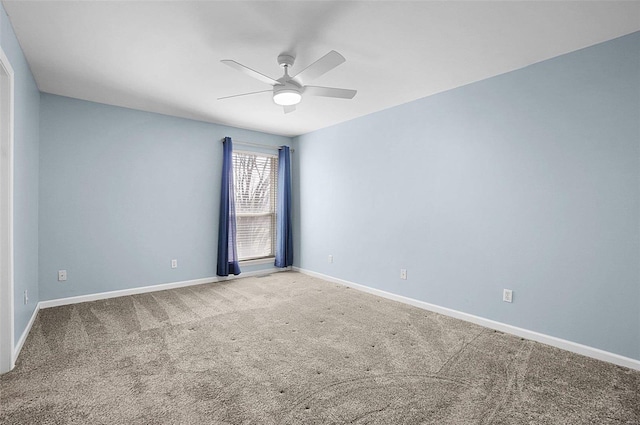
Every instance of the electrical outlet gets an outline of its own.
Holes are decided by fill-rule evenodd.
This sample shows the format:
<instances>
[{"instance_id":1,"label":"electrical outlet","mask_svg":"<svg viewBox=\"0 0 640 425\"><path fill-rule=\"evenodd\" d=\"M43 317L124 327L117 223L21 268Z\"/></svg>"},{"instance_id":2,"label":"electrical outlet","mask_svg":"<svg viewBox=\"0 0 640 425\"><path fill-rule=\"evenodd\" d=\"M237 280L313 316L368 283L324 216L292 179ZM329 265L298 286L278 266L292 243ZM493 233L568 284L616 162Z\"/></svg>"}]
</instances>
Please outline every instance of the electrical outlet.
<instances>
[{"instance_id":1,"label":"electrical outlet","mask_svg":"<svg viewBox=\"0 0 640 425\"><path fill-rule=\"evenodd\" d=\"M407 280L407 270L405 269L400 269L400 279L405 280Z\"/></svg>"},{"instance_id":2,"label":"electrical outlet","mask_svg":"<svg viewBox=\"0 0 640 425\"><path fill-rule=\"evenodd\" d=\"M174 269L178 267L178 260L176 259L172 259L171 262L171 268Z\"/></svg>"},{"instance_id":3,"label":"electrical outlet","mask_svg":"<svg viewBox=\"0 0 640 425\"><path fill-rule=\"evenodd\" d=\"M512 303L513 297L513 291L509 289L503 289L503 301L505 302Z\"/></svg>"},{"instance_id":4,"label":"electrical outlet","mask_svg":"<svg viewBox=\"0 0 640 425\"><path fill-rule=\"evenodd\" d=\"M58 281L66 281L67 279L67 271L65 270L59 270L58 273Z\"/></svg>"},{"instance_id":5,"label":"electrical outlet","mask_svg":"<svg viewBox=\"0 0 640 425\"><path fill-rule=\"evenodd\" d=\"M29 300L28 295L28 290L24 290L24 304L27 305Z\"/></svg>"},{"instance_id":6,"label":"electrical outlet","mask_svg":"<svg viewBox=\"0 0 640 425\"><path fill-rule=\"evenodd\" d=\"M328 263L333 263L333 255L328 255Z\"/></svg>"}]
</instances>

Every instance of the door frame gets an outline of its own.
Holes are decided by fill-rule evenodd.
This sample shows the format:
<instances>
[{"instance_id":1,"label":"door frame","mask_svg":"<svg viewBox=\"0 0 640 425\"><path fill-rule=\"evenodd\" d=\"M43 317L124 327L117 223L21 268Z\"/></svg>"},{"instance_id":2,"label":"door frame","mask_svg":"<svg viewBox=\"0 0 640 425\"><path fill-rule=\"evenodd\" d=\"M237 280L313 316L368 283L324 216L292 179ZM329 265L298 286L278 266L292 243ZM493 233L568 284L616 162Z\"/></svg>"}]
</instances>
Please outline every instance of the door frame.
<instances>
[{"instance_id":1,"label":"door frame","mask_svg":"<svg viewBox=\"0 0 640 425\"><path fill-rule=\"evenodd\" d=\"M14 266L13 220L14 144L14 71L2 48L0 46L0 374L10 371L15 366L14 339Z\"/></svg>"}]
</instances>

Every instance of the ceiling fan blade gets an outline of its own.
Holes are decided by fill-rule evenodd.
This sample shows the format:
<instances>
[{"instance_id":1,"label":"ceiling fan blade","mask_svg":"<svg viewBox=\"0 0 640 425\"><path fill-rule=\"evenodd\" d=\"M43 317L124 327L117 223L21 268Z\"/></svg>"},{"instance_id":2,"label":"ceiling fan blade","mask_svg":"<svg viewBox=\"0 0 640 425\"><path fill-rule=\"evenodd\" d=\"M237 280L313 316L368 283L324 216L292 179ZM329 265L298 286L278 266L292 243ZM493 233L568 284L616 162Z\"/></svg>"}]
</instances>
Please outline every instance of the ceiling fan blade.
<instances>
[{"instance_id":1,"label":"ceiling fan blade","mask_svg":"<svg viewBox=\"0 0 640 425\"><path fill-rule=\"evenodd\" d=\"M228 96L217 98L217 100L221 100L238 97L245 96L262 93L271 92L273 91L271 90L264 90L262 91L261 91L246 93Z\"/></svg>"},{"instance_id":2,"label":"ceiling fan blade","mask_svg":"<svg viewBox=\"0 0 640 425\"><path fill-rule=\"evenodd\" d=\"M327 54L310 65L293 77L303 84L310 82L336 67L347 60L342 55L337 52L332 50Z\"/></svg>"},{"instance_id":3,"label":"ceiling fan blade","mask_svg":"<svg viewBox=\"0 0 640 425\"><path fill-rule=\"evenodd\" d=\"M237 62L232 60L221 60L221 62L245 74L265 83L270 85L279 84L277 81L265 75L260 73Z\"/></svg>"},{"instance_id":4,"label":"ceiling fan blade","mask_svg":"<svg viewBox=\"0 0 640 425\"><path fill-rule=\"evenodd\" d=\"M288 106L283 106L284 112L286 114L291 113L289 112L294 112L296 110L296 106L294 105L286 105Z\"/></svg>"},{"instance_id":5,"label":"ceiling fan blade","mask_svg":"<svg viewBox=\"0 0 640 425\"><path fill-rule=\"evenodd\" d=\"M312 86L305 86L304 93L316 96L332 97L336 98L351 99L357 94L357 90L353 90L347 89L324 87Z\"/></svg>"}]
</instances>

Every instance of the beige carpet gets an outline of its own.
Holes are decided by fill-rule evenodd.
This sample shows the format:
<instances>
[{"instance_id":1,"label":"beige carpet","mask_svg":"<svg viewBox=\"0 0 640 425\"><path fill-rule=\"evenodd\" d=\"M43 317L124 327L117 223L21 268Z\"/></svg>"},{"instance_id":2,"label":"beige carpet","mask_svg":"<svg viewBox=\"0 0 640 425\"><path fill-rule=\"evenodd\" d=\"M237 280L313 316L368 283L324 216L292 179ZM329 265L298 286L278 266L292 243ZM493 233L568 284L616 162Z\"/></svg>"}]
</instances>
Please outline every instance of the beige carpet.
<instances>
[{"instance_id":1,"label":"beige carpet","mask_svg":"<svg viewBox=\"0 0 640 425\"><path fill-rule=\"evenodd\" d=\"M250 278L41 310L14 370L0 378L0 423L5 424L528 424L640 424L640 373L380 298L289 271L260 278Z\"/></svg>"}]
</instances>

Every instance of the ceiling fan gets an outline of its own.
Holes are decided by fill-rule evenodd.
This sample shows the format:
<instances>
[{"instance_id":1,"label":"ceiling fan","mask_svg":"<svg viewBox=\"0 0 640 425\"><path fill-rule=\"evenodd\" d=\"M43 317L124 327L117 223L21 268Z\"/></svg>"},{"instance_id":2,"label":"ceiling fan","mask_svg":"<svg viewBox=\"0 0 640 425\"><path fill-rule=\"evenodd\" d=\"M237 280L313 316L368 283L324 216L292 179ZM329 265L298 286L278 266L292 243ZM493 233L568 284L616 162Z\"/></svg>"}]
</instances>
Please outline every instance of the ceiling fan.
<instances>
[{"instance_id":1,"label":"ceiling fan","mask_svg":"<svg viewBox=\"0 0 640 425\"><path fill-rule=\"evenodd\" d=\"M348 99L352 99L358 91L346 89L305 85L341 64L347 60L340 54L333 50L294 76L289 76L289 68L293 66L296 57L289 54L282 54L278 56L278 62L284 69L284 75L276 80L232 60L222 60L221 62L258 80L273 86L272 89L217 98L218 100L269 92L273 92L273 101L277 104L283 106L285 114L296 110L296 106L302 99L303 94Z\"/></svg>"}]
</instances>

